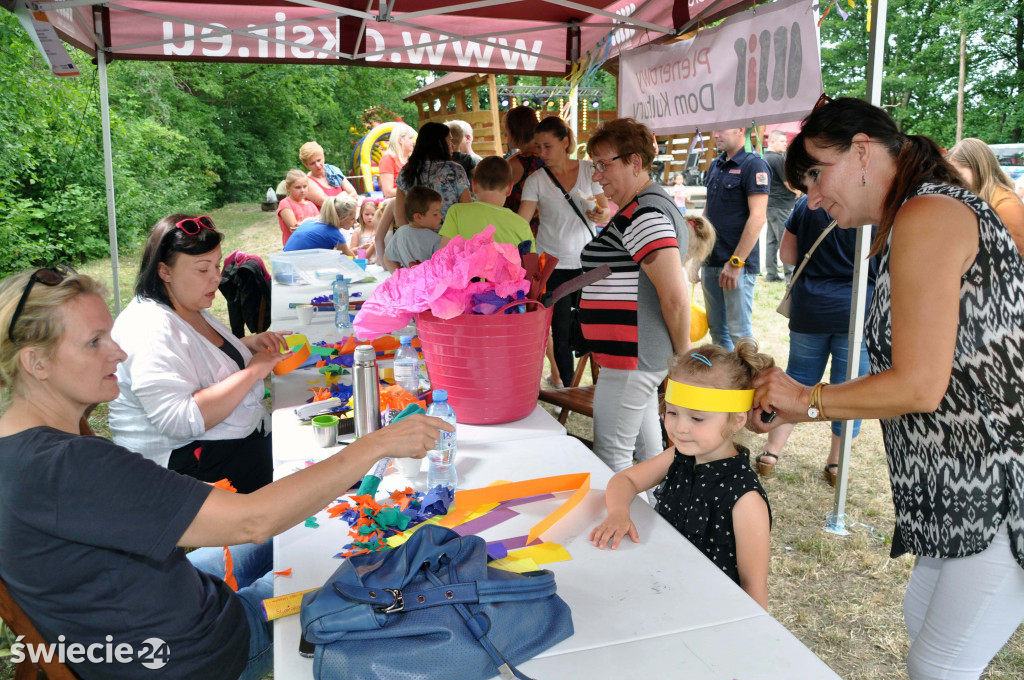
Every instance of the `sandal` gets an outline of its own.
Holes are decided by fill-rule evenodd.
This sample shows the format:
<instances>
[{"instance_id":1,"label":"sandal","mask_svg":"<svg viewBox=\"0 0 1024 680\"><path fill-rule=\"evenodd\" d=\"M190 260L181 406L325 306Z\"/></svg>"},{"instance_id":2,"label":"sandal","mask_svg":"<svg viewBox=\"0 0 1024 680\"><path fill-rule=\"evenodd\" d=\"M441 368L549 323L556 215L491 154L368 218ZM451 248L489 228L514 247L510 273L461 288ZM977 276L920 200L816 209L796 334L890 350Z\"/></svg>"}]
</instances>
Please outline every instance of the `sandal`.
<instances>
[{"instance_id":1,"label":"sandal","mask_svg":"<svg viewBox=\"0 0 1024 680\"><path fill-rule=\"evenodd\" d=\"M823 476L830 486L835 487L838 477L838 463L834 463L830 464L826 464L823 471Z\"/></svg>"},{"instance_id":2,"label":"sandal","mask_svg":"<svg viewBox=\"0 0 1024 680\"><path fill-rule=\"evenodd\" d=\"M779 458L779 455L766 451L764 451L755 458L758 474L761 476L767 476L771 475L773 469ZM766 462L762 460L771 457L771 462Z\"/></svg>"}]
</instances>

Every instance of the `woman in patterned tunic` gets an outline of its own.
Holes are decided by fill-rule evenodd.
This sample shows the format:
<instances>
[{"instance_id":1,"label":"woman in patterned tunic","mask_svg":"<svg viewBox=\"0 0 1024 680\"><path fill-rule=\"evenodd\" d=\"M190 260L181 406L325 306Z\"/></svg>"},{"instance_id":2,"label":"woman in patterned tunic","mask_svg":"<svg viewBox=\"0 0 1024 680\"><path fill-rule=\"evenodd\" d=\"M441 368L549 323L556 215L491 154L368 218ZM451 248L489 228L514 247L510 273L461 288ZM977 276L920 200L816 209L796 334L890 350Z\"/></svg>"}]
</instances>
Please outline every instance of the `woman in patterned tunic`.
<instances>
[{"instance_id":1,"label":"woman in patterned tunic","mask_svg":"<svg viewBox=\"0 0 1024 680\"><path fill-rule=\"evenodd\" d=\"M1024 261L992 208L962 186L962 180L930 138L902 134L887 113L858 99L840 99L818 107L805 119L802 130L789 149L786 166L787 181L807 192L809 207L824 207L844 229L867 224L880 225L872 250L882 256L866 327L866 342L870 357L871 374L839 385L804 387L774 368L756 379L755 410L776 410L780 421L880 418L885 443L896 514L891 556L917 555L903 605L909 640L908 669L911 678L977 678L1024 618Z\"/></svg>"}]
</instances>

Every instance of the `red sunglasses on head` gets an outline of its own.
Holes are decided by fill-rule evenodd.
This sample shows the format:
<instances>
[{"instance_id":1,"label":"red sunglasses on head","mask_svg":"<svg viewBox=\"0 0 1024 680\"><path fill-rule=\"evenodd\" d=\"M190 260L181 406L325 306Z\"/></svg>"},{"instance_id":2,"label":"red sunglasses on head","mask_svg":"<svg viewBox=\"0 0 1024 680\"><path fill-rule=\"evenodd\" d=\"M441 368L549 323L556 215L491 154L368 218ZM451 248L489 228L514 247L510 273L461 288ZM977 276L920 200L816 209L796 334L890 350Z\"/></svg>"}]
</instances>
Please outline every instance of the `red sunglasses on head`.
<instances>
[{"instance_id":1,"label":"red sunglasses on head","mask_svg":"<svg viewBox=\"0 0 1024 680\"><path fill-rule=\"evenodd\" d=\"M176 223L175 226L189 235L198 235L201 229L207 229L213 231L217 231L210 217L204 215L193 218L187 218Z\"/></svg>"}]
</instances>

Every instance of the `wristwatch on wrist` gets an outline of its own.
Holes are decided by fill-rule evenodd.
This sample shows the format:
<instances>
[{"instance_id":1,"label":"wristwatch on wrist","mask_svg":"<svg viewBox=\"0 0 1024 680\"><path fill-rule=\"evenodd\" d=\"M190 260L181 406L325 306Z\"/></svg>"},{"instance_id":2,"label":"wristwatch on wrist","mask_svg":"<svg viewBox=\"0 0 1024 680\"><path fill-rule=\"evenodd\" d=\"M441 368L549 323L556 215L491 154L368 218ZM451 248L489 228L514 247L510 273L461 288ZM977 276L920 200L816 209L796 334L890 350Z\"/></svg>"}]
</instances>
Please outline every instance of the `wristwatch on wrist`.
<instances>
[{"instance_id":1,"label":"wristwatch on wrist","mask_svg":"<svg viewBox=\"0 0 1024 680\"><path fill-rule=\"evenodd\" d=\"M732 266L739 268L743 268L745 265L745 261L734 255L731 256L729 261Z\"/></svg>"},{"instance_id":2,"label":"wristwatch on wrist","mask_svg":"<svg viewBox=\"0 0 1024 680\"><path fill-rule=\"evenodd\" d=\"M812 389L807 410L807 415L811 420L818 421L826 420L821 401L821 393L824 386L829 384L824 382L818 382Z\"/></svg>"}]
</instances>

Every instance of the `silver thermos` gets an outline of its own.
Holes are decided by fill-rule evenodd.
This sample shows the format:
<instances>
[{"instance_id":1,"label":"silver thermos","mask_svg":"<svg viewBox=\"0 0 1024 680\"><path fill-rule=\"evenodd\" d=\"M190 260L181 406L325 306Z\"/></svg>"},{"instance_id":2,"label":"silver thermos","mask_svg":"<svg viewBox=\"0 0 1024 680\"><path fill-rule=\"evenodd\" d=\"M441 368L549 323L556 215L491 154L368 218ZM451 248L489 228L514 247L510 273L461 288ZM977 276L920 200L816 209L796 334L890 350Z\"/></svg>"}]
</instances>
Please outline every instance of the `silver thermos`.
<instances>
[{"instance_id":1,"label":"silver thermos","mask_svg":"<svg viewBox=\"0 0 1024 680\"><path fill-rule=\"evenodd\" d=\"M376 352L372 345L359 345L354 349L353 364L353 401L355 424L355 434L357 438L370 434L380 428L379 374L376 359Z\"/></svg>"}]
</instances>

